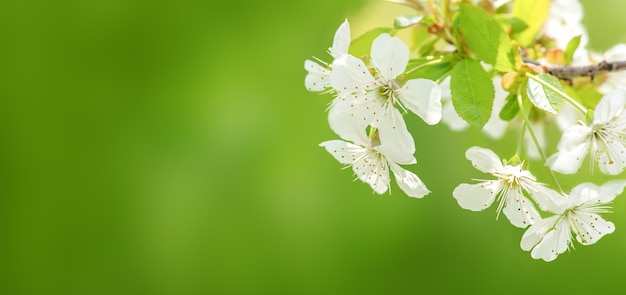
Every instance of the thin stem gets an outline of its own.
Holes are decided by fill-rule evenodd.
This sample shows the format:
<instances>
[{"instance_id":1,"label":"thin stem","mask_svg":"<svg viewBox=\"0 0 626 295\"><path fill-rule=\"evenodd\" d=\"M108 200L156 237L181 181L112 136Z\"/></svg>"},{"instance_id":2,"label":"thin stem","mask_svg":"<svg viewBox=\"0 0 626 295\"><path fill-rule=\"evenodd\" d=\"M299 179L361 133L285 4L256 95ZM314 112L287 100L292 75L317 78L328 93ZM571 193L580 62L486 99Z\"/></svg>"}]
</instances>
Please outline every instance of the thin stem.
<instances>
[{"instance_id":1,"label":"thin stem","mask_svg":"<svg viewBox=\"0 0 626 295\"><path fill-rule=\"evenodd\" d=\"M433 0L428 0L428 4L430 11L431 9L431 14L434 15L437 21L437 22L441 22L440 16L437 10L437 9L436 5L435 5Z\"/></svg>"},{"instance_id":2,"label":"thin stem","mask_svg":"<svg viewBox=\"0 0 626 295\"><path fill-rule=\"evenodd\" d=\"M442 3L442 17L443 19L447 24L448 18L450 15L450 0L443 0Z\"/></svg>"},{"instance_id":3,"label":"thin stem","mask_svg":"<svg viewBox=\"0 0 626 295\"><path fill-rule=\"evenodd\" d=\"M543 161L546 161L547 158L541 147L538 142L537 138L531 126L530 127L530 122L528 113L524 108L523 104L522 97L521 95L518 95L518 102L520 110L523 116L524 121L524 125L528 131L532 138L534 143L536 146Z\"/></svg>"},{"instance_id":4,"label":"thin stem","mask_svg":"<svg viewBox=\"0 0 626 295\"><path fill-rule=\"evenodd\" d=\"M526 132L527 124L528 124L526 120L524 120L520 138L519 137L519 141L516 154L519 155L522 153L524 144L524 140Z\"/></svg>"},{"instance_id":5,"label":"thin stem","mask_svg":"<svg viewBox=\"0 0 626 295\"><path fill-rule=\"evenodd\" d=\"M582 105L565 93L552 85L546 82L534 75L526 72L526 76L541 84L561 96L569 103L579 110L586 116L588 110Z\"/></svg>"},{"instance_id":6,"label":"thin stem","mask_svg":"<svg viewBox=\"0 0 626 295\"><path fill-rule=\"evenodd\" d=\"M523 116L524 121L524 125L528 131L544 163L548 160L542 148L539 143L537 138L531 126L530 127L530 122L528 112L524 108L522 99L522 95L518 94L517 98L520 110ZM556 186L560 192L564 193L564 192L554 173L551 169L547 168L552 179Z\"/></svg>"},{"instance_id":7,"label":"thin stem","mask_svg":"<svg viewBox=\"0 0 626 295\"><path fill-rule=\"evenodd\" d=\"M396 3L408 6L418 11L423 12L425 11L425 9L422 4L421 4L417 1L398 0L386 0L389 2Z\"/></svg>"}]
</instances>

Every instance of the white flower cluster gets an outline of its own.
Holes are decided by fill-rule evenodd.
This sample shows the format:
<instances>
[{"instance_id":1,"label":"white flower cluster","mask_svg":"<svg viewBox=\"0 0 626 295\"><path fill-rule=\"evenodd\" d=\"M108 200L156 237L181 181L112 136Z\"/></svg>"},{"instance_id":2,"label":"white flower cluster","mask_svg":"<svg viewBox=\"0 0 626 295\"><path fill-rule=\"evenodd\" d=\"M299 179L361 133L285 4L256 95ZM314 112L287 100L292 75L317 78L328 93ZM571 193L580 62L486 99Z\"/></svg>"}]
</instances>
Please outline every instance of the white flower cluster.
<instances>
[{"instance_id":1,"label":"white flower cluster","mask_svg":"<svg viewBox=\"0 0 626 295\"><path fill-rule=\"evenodd\" d=\"M626 90L618 89L605 95L596 106L591 124L586 124L580 121L566 130L558 144L558 152L547 159L546 165L555 171L565 174L572 174L578 171L587 153L591 152L591 170L597 164L602 173L609 175L620 174L626 165Z\"/></svg>"},{"instance_id":2,"label":"white flower cluster","mask_svg":"<svg viewBox=\"0 0 626 295\"><path fill-rule=\"evenodd\" d=\"M581 3L577 0L552 0L549 13L543 27L543 34L554 40L558 49L565 50L572 39L578 36L582 37L578 46L574 54L572 62L573 65L587 65L593 62L598 62L603 61L609 62L622 61L626 60L626 44L618 44L610 48L603 54L596 53L588 49L589 37L586 29L582 22L584 12ZM605 94L616 89L622 88L626 88L626 71L608 73L606 79L598 89L601 93Z\"/></svg>"},{"instance_id":3,"label":"white flower cluster","mask_svg":"<svg viewBox=\"0 0 626 295\"><path fill-rule=\"evenodd\" d=\"M622 180L614 180L599 186L589 183L584 183L574 187L570 193L565 196L566 203L549 211L555 215L536 221L524 234L520 243L522 250L531 251L531 256L536 259L542 259L546 261L552 261L560 254L568 250L572 243L572 233L574 233L578 242L583 245L590 245L596 243L602 236L614 232L614 224L602 218L599 214L609 212L610 207L608 205L614 198L622 193L626 182Z\"/></svg>"},{"instance_id":4,"label":"white flower cluster","mask_svg":"<svg viewBox=\"0 0 626 295\"><path fill-rule=\"evenodd\" d=\"M551 261L573 246L573 235L581 245L592 245L605 235L613 232L615 225L599 215L610 212L610 203L626 188L626 180L611 180L600 186L588 182L576 185L568 194L561 189L554 173L577 174L588 153L591 173L596 168L605 175L619 175L626 167L626 71L608 73L603 77L597 90L602 97L592 110L588 110L566 94L559 94L572 104L564 106L557 116L540 114L531 120L523 107L522 94L517 93L519 112L524 114L505 122L499 116L511 95L502 86L502 76L493 76L495 95L491 116L482 131L492 139L500 139L511 125L517 128L523 133L521 139L527 160L541 160L549 170L558 189L553 189L537 180L517 154L509 160L503 160L488 148L470 147L465 155L476 169L493 177L473 184L464 183L457 186L452 194L461 208L473 211L483 211L497 201L496 218L502 213L515 227L526 229L519 244L523 250L530 251L533 258ZM357 57L350 54L350 26L346 19L336 32L332 46L328 50L333 62L305 60L305 85L308 91L326 93L334 96L328 111L329 127L341 138L320 143L338 162L352 168L356 178L370 185L375 193L382 194L390 190L391 170L400 188L410 197L421 198L431 192L418 176L400 166L415 164L415 142L402 116L411 111L429 125L437 124L441 121L454 131L462 131L470 126L457 113L453 106L449 76L439 84L429 79L406 79L411 49L402 41L384 32L373 40L369 56ZM626 44L617 45L601 56L587 49L588 37L582 22L583 10L578 0L553 0L551 4L549 14L540 33L564 52L573 38L581 37L580 44L571 61L571 65L586 65L602 59L607 62L626 60ZM563 133L556 147L557 151L549 157L545 155L547 141L544 129L552 119ZM495 1L501 6L511 4L509 0Z\"/></svg>"},{"instance_id":5,"label":"white flower cluster","mask_svg":"<svg viewBox=\"0 0 626 295\"><path fill-rule=\"evenodd\" d=\"M479 171L492 174L497 179L483 181L476 184L460 184L452 194L462 208L474 211L481 211L491 206L494 201L498 200L497 216L502 212L514 226L527 229L522 238L520 246L524 251L531 251L532 258L552 261L559 255L572 247L572 232L581 245L595 244L602 236L614 232L614 224L602 218L599 214L610 212L610 202L624 191L626 180L612 180L600 186L590 183L582 183L573 188L569 194L555 191L540 182L516 159L510 163L500 159L489 149L473 147L466 151L466 156ZM604 96L597 104L592 116L588 116L587 123L583 122L584 116L574 114L574 108L566 108L555 118L563 134L557 146L558 151L544 162L551 170L564 174L572 174L578 172L586 155L590 153L590 168L592 172L596 165L603 174L614 175L622 173L626 165L626 72L607 73L607 79L598 89ZM564 50L572 38L581 36L581 42L573 60L574 65L589 64L593 58L598 59L598 54L591 53L585 48L589 42L586 30L582 24L582 7L577 0L554 0L551 5L550 13L544 25L543 33L554 40L558 48ZM608 62L626 60L626 45L620 44L605 52L603 59ZM546 141L543 130L545 124L530 124L538 135L539 148L544 149ZM534 204L538 206L548 217L542 218ZM531 151L527 150L528 158L537 159ZM454 126L463 126L459 123L449 124L454 131ZM494 109L502 107L494 102Z\"/></svg>"},{"instance_id":6,"label":"white flower cluster","mask_svg":"<svg viewBox=\"0 0 626 295\"><path fill-rule=\"evenodd\" d=\"M626 60L626 44L618 44L609 49L602 55L587 49L589 38L585 27L582 22L583 16L583 8L578 0L553 0L551 4L549 13L542 30L542 34L554 40L558 49L566 50L568 44L575 37L580 36L581 40L572 60L572 65L587 65L593 62L605 61L609 62L622 61ZM519 129L523 128L524 121L517 119L507 122L500 119L499 114L504 106L508 92L502 89L500 76L494 76L493 81L496 93L491 116L489 121L481 130L492 139L501 139L510 125ZM530 124L536 135L540 150L545 151L548 141L545 134L545 127L549 121L555 121L562 132L571 133L569 127L586 119L570 105L566 105L558 116L545 117L542 121L531 121ZM443 117L442 121L453 131L462 131L468 128L469 124L459 117L452 106L449 79L445 79L441 84L442 90ZM599 92L605 95L619 89L626 89L626 71L618 71L605 74L605 79L598 88ZM541 152L533 142L529 133L524 133L524 145L528 159L539 160ZM557 166L554 170L561 172ZM563 173L574 173L575 171Z\"/></svg>"},{"instance_id":7,"label":"white flower cluster","mask_svg":"<svg viewBox=\"0 0 626 295\"><path fill-rule=\"evenodd\" d=\"M405 124L402 113L408 110L416 114L429 124L437 124L441 119L441 89L435 82L425 79L414 79L404 82L396 78L404 73L409 60L409 47L399 39L384 33L380 35L373 41L369 61L371 68L363 60L348 54L350 39L349 24L346 20L336 32L333 45L328 50L334 61L323 66L310 60L305 61L305 69L309 72L304 81L308 91L325 91L336 95L329 109L329 124L332 130L344 140L327 141L320 144L340 162L351 166L358 179L369 184L376 193L382 194L388 190L390 181L389 170L393 173L400 188L410 196L420 198L430 192L417 175L398 166L416 163L414 141Z\"/></svg>"},{"instance_id":8,"label":"white flower cluster","mask_svg":"<svg viewBox=\"0 0 626 295\"><path fill-rule=\"evenodd\" d=\"M597 164L602 174L615 175L621 173L626 165L625 147L626 143L626 71L607 73L607 78L598 89L605 96L596 104L591 122L584 123L580 116L575 120L570 111L562 112L558 117L562 119L560 125L564 132L557 146L558 152L547 159L546 164L554 171L565 174L572 174L578 171L587 153L591 152L590 163L591 171ZM555 40L557 47L564 50L572 38L581 36L581 41L574 57L573 64L589 64L591 60L602 59L607 62L621 61L626 60L626 44L619 44L608 50L602 58L598 58L599 54L590 52L586 48L589 39L585 28L582 23L583 15L583 9L578 0L554 0L551 4L549 16L544 24L543 34Z\"/></svg>"},{"instance_id":9,"label":"white flower cluster","mask_svg":"<svg viewBox=\"0 0 626 295\"><path fill-rule=\"evenodd\" d=\"M576 240L583 245L589 245L598 241L601 237L614 231L614 224L605 220L598 214L609 212L609 204L614 198L622 193L626 183L625 179L610 181L599 187L591 183L584 183L577 186L568 194L559 193L538 182L531 172L523 168L523 163L508 163L499 159L491 150L479 147L472 147L466 151L466 156L479 171L493 175L496 179L483 181L477 184L460 184L452 194L462 208L474 211L482 211L488 208L497 200L499 204L497 210L498 215L502 212L515 227L528 228L521 240L521 248L526 251L530 251L533 258L551 261L572 246L572 233L576 234ZM534 204L551 216L542 219Z\"/></svg>"},{"instance_id":10,"label":"white flower cluster","mask_svg":"<svg viewBox=\"0 0 626 295\"><path fill-rule=\"evenodd\" d=\"M543 34L554 40L558 49L565 50L572 39L580 35L581 39L579 45L581 49L577 50L574 56L574 64L586 64L589 62L588 53L585 48L588 45L589 39L586 28L582 23L584 13L583 8L578 0L552 0L550 7L549 14L543 26Z\"/></svg>"}]
</instances>

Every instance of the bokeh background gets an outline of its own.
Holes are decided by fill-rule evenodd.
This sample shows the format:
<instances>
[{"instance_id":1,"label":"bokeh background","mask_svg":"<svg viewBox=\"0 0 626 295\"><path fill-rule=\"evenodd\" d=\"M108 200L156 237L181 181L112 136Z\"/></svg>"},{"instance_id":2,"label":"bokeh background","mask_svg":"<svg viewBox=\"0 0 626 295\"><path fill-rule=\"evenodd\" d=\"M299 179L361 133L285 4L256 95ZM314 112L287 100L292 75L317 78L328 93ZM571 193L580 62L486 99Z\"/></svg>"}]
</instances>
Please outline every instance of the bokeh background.
<instances>
[{"instance_id":1,"label":"bokeh background","mask_svg":"<svg viewBox=\"0 0 626 295\"><path fill-rule=\"evenodd\" d=\"M488 145L501 154L514 152L515 136L493 143L476 132L452 133L443 126L428 127L413 116L406 117L416 140L418 165L409 167L425 181L433 192L422 200L407 198L394 183L391 195L375 196L367 185L351 181L352 176L317 144L336 137L327 126L325 109L330 97L305 92L303 61L313 55L323 57L337 26L347 17L353 25L353 36L380 25L392 25L392 15L405 9L376 0L320 1L125 1L4 1L0 2L0 248L0 294L344 294L565 293L607 293L622 289L626 258L626 196L616 199L614 213L608 216L618 229L595 246L580 246L551 263L534 260L518 246L523 231L495 218L495 210L478 213L461 210L450 194L456 185L481 176L464 158L463 153L471 145ZM618 42L626 42L625 2L617 0L584 1L592 48L601 51ZM568 189L586 178L568 177L562 180ZM596 174L592 181L600 183L605 180Z\"/></svg>"}]
</instances>

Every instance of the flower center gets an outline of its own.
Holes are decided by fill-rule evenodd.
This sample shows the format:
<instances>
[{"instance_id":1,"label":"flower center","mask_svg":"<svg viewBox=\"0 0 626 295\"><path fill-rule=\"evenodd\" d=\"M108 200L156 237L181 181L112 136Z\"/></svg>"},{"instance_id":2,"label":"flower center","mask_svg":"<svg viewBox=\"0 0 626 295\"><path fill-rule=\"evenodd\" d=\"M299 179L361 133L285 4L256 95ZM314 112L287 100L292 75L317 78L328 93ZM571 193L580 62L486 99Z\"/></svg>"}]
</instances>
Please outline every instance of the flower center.
<instances>
[{"instance_id":1,"label":"flower center","mask_svg":"<svg viewBox=\"0 0 626 295\"><path fill-rule=\"evenodd\" d=\"M396 82L392 79L393 80L384 81L380 81L384 83L383 84L379 89L380 93L383 98L385 104L388 104L393 105L397 102L397 98L396 91L399 87Z\"/></svg>"},{"instance_id":2,"label":"flower center","mask_svg":"<svg viewBox=\"0 0 626 295\"><path fill-rule=\"evenodd\" d=\"M505 165L503 171L496 173L498 177L506 183L511 188L517 188L521 186L523 182L528 181L533 179L527 170L522 169L521 165L514 166L510 165Z\"/></svg>"}]
</instances>

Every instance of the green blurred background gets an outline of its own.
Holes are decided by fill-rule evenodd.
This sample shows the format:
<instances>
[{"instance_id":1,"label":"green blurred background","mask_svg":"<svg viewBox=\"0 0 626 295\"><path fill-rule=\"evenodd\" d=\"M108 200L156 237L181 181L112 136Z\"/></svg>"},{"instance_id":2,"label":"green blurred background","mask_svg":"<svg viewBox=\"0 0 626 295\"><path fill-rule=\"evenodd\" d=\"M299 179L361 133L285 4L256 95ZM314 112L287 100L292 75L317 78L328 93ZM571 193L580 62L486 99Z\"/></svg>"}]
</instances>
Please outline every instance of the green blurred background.
<instances>
[{"instance_id":1,"label":"green blurred background","mask_svg":"<svg viewBox=\"0 0 626 295\"><path fill-rule=\"evenodd\" d=\"M350 182L353 176L316 144L336 137L327 126L325 109L330 97L305 92L303 61L313 55L323 57L337 26L348 16L353 26L353 36L378 25L392 24L391 14L400 7L372 0L324 1L9 1L0 2L0 174L0 294L241 294L538 293L565 291L605 293L625 285L622 280L626 258L626 201L619 197L610 216L618 231L591 247L580 246L551 263L534 260L518 246L523 231L495 218L495 210L479 213L461 210L450 193L457 184L481 176L464 158L463 153L471 145L489 145L502 154L514 152L514 135L498 143L482 139L478 132L452 133L443 126L427 127L414 116L406 117L417 142L418 165L408 167L425 181L433 193L421 200L407 198L394 183L392 195L376 196L366 184ZM618 42L626 42L625 2L619 0L583 1L593 49L603 50ZM568 188L584 179L569 177L563 180Z\"/></svg>"}]
</instances>

